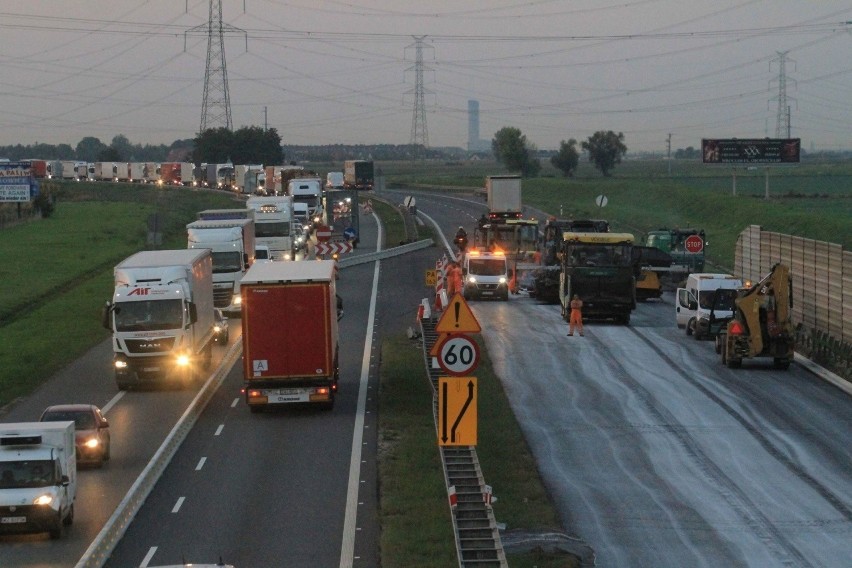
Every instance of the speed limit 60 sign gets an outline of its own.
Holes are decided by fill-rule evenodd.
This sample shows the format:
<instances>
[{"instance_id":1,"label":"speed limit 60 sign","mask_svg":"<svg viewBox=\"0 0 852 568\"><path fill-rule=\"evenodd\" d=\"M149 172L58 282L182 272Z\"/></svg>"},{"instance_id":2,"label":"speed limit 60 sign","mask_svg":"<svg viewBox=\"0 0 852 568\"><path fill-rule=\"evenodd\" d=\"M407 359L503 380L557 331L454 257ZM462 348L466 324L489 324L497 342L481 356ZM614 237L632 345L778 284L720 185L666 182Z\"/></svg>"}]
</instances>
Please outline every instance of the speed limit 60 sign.
<instances>
[{"instance_id":1,"label":"speed limit 60 sign","mask_svg":"<svg viewBox=\"0 0 852 568\"><path fill-rule=\"evenodd\" d=\"M480 356L478 344L470 336L462 334L449 334L440 346L438 352L438 359L439 365L443 371L452 376L464 376L469 374L477 368Z\"/></svg>"}]
</instances>

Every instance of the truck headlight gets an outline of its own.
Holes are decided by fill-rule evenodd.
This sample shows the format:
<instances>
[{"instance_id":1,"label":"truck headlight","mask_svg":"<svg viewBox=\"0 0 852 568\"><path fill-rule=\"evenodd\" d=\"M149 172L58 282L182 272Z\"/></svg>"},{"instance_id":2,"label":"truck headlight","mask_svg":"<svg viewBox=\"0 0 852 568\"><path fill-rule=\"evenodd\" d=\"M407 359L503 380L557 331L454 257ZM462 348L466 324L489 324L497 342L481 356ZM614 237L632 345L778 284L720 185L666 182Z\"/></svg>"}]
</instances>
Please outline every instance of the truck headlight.
<instances>
[{"instance_id":1,"label":"truck headlight","mask_svg":"<svg viewBox=\"0 0 852 568\"><path fill-rule=\"evenodd\" d=\"M506 277L500 277L498 281L499 284L506 284L507 280Z\"/></svg>"},{"instance_id":2,"label":"truck headlight","mask_svg":"<svg viewBox=\"0 0 852 568\"><path fill-rule=\"evenodd\" d=\"M116 360L114 363L116 369L123 369L127 367L128 365L127 361L121 360Z\"/></svg>"},{"instance_id":3,"label":"truck headlight","mask_svg":"<svg viewBox=\"0 0 852 568\"><path fill-rule=\"evenodd\" d=\"M33 500L33 505L46 506L51 504L54 498L51 494L42 494Z\"/></svg>"},{"instance_id":4,"label":"truck headlight","mask_svg":"<svg viewBox=\"0 0 852 568\"><path fill-rule=\"evenodd\" d=\"M85 447L92 449L97 448L99 445L99 441L98 439L93 437L93 438L88 439L84 444Z\"/></svg>"},{"instance_id":5,"label":"truck headlight","mask_svg":"<svg viewBox=\"0 0 852 568\"><path fill-rule=\"evenodd\" d=\"M188 355L184 354L177 356L177 365L180 366L184 367L189 365L190 363L190 359Z\"/></svg>"},{"instance_id":6,"label":"truck headlight","mask_svg":"<svg viewBox=\"0 0 852 568\"><path fill-rule=\"evenodd\" d=\"M216 324L213 329L214 329L214 332L218 334L219 333L222 331L222 327L220 325Z\"/></svg>"},{"instance_id":7,"label":"truck headlight","mask_svg":"<svg viewBox=\"0 0 852 568\"><path fill-rule=\"evenodd\" d=\"M241 294L237 294L233 296L232 300L232 304L237 306L241 305Z\"/></svg>"},{"instance_id":8,"label":"truck headlight","mask_svg":"<svg viewBox=\"0 0 852 568\"><path fill-rule=\"evenodd\" d=\"M475 284L477 281L475 277L473 276L469 276L467 280L469 282L467 283Z\"/></svg>"}]
</instances>

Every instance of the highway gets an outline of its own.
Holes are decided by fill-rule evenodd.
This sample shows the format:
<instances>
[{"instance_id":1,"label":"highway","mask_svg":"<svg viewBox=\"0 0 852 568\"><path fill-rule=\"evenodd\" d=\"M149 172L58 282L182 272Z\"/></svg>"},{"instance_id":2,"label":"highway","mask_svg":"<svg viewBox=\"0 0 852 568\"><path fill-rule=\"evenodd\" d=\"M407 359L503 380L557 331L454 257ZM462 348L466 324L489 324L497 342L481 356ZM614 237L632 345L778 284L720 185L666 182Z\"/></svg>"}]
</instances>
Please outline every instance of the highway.
<instances>
[{"instance_id":1,"label":"highway","mask_svg":"<svg viewBox=\"0 0 852 568\"><path fill-rule=\"evenodd\" d=\"M568 337L558 308L515 295L507 302L472 302L494 367L500 376L567 531L595 550L596 566L848 566L852 528L852 407L849 396L794 364L787 373L756 364L735 371L722 366L710 342L698 342L675 327L671 293L640 306L628 326L589 322L585 337ZM212 399L106 565L126 567L223 560L240 568L263 566L378 566L378 489L375 470L378 350L382 336L401 333L414 321L418 301L430 292L422 286L424 273L444 251L432 248L387 260L342 269L339 287L346 309L341 325L341 390L334 410L292 409L251 415L240 397L240 366L236 364ZM0 537L0 566L74 566L192 399L195 391L175 390L117 393L112 374L109 341L97 346L3 416L2 421L34 420L48 404L82 401L107 407L113 442L112 461L102 470L82 470L75 523L59 542L42 535ZM422 219L436 219L448 241L460 224L470 229L485 208L482 198L415 193ZM378 233L372 217L361 216L361 253L373 251ZM231 343L239 340L239 319L231 319ZM410 192L388 191L383 195L398 203Z\"/></svg>"}]
</instances>

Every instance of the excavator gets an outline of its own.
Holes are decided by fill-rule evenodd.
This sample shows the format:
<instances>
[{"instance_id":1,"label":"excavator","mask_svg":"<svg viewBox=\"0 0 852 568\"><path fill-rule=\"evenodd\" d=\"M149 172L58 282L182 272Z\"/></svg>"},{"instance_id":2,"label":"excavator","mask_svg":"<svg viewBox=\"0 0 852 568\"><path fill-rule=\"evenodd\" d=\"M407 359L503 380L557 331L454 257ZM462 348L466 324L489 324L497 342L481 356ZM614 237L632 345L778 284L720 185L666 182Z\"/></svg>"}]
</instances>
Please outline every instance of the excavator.
<instances>
[{"instance_id":1,"label":"excavator","mask_svg":"<svg viewBox=\"0 0 852 568\"><path fill-rule=\"evenodd\" d=\"M772 357L775 368L787 370L794 358L795 334L791 319L791 311L792 303L790 271L788 266L779 262L772 267L771 271L752 287L742 290L734 302L734 316L716 338L716 351L721 354L722 363L731 368L740 368L743 359L761 357Z\"/></svg>"}]
</instances>

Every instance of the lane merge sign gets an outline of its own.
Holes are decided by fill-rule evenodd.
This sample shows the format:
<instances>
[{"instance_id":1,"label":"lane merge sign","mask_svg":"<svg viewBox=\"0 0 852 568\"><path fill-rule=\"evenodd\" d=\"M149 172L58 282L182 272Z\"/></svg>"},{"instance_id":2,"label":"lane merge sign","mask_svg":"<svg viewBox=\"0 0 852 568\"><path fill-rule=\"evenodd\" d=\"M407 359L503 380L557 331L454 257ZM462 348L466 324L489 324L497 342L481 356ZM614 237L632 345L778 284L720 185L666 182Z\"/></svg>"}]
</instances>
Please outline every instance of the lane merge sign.
<instances>
[{"instance_id":1,"label":"lane merge sign","mask_svg":"<svg viewBox=\"0 0 852 568\"><path fill-rule=\"evenodd\" d=\"M438 392L438 441L440 446L475 446L477 442L477 413L478 393L476 377L439 377Z\"/></svg>"}]
</instances>

